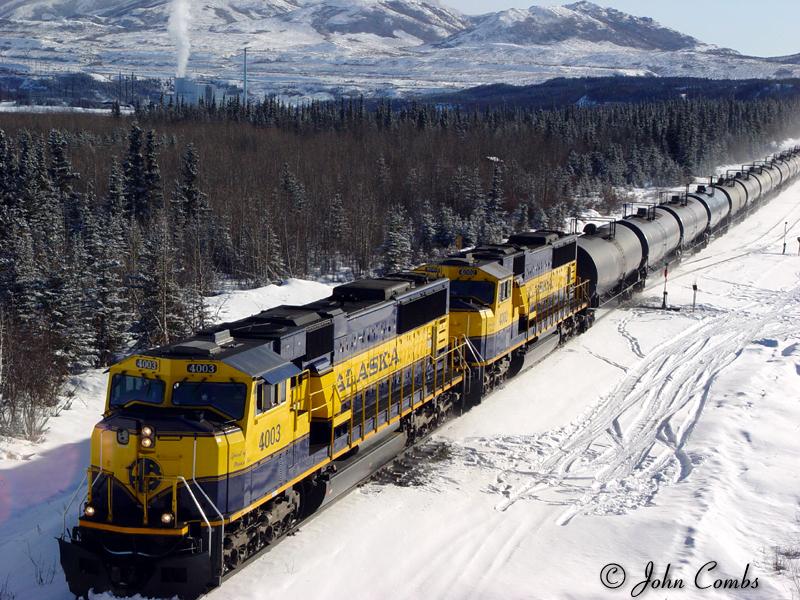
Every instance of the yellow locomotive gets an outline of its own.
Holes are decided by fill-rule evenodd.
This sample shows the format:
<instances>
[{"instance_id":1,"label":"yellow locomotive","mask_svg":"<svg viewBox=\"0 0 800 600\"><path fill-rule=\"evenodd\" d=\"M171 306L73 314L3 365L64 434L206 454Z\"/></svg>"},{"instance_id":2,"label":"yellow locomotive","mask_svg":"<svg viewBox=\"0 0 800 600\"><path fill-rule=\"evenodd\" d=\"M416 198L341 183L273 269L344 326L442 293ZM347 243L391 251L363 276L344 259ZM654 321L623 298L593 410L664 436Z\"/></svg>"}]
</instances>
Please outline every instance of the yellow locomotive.
<instances>
[{"instance_id":1,"label":"yellow locomotive","mask_svg":"<svg viewBox=\"0 0 800 600\"><path fill-rule=\"evenodd\" d=\"M469 362L475 382L471 389L473 398L477 400L507 377L512 376L551 350L565 338L590 326L593 318L589 306L586 282L578 282L576 257L578 236L543 230L512 235L507 243L478 247L419 268L419 273L448 278L450 282L450 330L455 337L466 340L469 350Z\"/></svg>"},{"instance_id":2,"label":"yellow locomotive","mask_svg":"<svg viewBox=\"0 0 800 600\"><path fill-rule=\"evenodd\" d=\"M303 306L283 306L201 332L188 339L131 357L110 368L106 411L92 433L91 460L78 525L60 539L61 561L72 593L87 597L89 590L166 597L196 598L325 503L358 483L397 454L413 439L438 423L468 395L476 398L515 370L545 340L555 340L588 322L587 303L575 276L575 236L542 232L512 237L508 244L481 248L409 272L338 286L329 298Z\"/></svg>"}]
</instances>

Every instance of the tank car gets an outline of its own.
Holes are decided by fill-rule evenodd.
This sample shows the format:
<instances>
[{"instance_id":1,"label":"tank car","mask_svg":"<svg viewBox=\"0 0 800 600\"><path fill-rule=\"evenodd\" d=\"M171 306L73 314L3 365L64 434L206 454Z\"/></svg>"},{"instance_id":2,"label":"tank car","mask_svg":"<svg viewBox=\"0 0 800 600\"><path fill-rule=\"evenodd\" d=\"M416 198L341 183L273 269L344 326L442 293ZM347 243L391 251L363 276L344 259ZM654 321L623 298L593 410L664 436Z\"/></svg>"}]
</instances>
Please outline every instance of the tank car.
<instances>
[{"instance_id":1,"label":"tank car","mask_svg":"<svg viewBox=\"0 0 800 600\"><path fill-rule=\"evenodd\" d=\"M597 306L620 293L641 282L646 275L643 271L644 257L641 243L637 235L629 228L621 227L615 221L598 227L592 224L587 225L582 236L578 238L577 261L578 278L588 282L588 292L593 306Z\"/></svg>"},{"instance_id":2,"label":"tank car","mask_svg":"<svg viewBox=\"0 0 800 600\"><path fill-rule=\"evenodd\" d=\"M762 185L760 179L754 176L749 170L746 169L737 173L733 180L734 184L743 191L740 195L742 202L737 210L732 209L731 214L732 218L739 218L744 216L744 212L756 203L761 196L762 192Z\"/></svg>"},{"instance_id":3,"label":"tank car","mask_svg":"<svg viewBox=\"0 0 800 600\"><path fill-rule=\"evenodd\" d=\"M713 233L726 225L730 215L731 209L731 202L729 196L716 186L706 186L702 185L697 187L695 192L688 194L688 197L698 202L705 208L708 218L708 228L710 233Z\"/></svg>"},{"instance_id":4,"label":"tank car","mask_svg":"<svg viewBox=\"0 0 800 600\"><path fill-rule=\"evenodd\" d=\"M618 226L631 229L641 241L644 264L648 269L655 269L659 268L669 261L680 249L681 239L681 231L677 220L672 214L662 211L658 211L655 206L638 207L636 214L627 216L618 222Z\"/></svg>"},{"instance_id":5,"label":"tank car","mask_svg":"<svg viewBox=\"0 0 800 600\"><path fill-rule=\"evenodd\" d=\"M753 200L749 199L748 204L751 206L771 193L771 191L780 185L780 172L763 165L753 165L747 169L749 173L749 177L758 181L760 188L758 198Z\"/></svg>"},{"instance_id":6,"label":"tank car","mask_svg":"<svg viewBox=\"0 0 800 600\"><path fill-rule=\"evenodd\" d=\"M736 218L743 210L747 203L747 192L746 188L736 181L741 181L738 177L738 172L735 176L720 178L714 186L715 190L727 199L729 208L728 213L728 224ZM753 180L750 181L758 188L758 183Z\"/></svg>"},{"instance_id":7,"label":"tank car","mask_svg":"<svg viewBox=\"0 0 800 600\"><path fill-rule=\"evenodd\" d=\"M695 197L689 195L673 196L669 202L656 207L656 211L668 213L674 217L678 223L681 237L680 245L682 251L696 245L707 242L710 218L706 206Z\"/></svg>"}]
</instances>

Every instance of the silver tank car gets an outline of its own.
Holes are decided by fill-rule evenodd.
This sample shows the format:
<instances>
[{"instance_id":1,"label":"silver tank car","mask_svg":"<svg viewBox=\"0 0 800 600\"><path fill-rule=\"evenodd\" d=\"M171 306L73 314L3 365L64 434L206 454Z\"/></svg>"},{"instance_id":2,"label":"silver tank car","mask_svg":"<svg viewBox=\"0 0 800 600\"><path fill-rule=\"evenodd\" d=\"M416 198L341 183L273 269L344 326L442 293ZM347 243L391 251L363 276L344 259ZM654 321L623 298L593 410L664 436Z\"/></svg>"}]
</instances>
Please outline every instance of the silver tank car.
<instances>
[{"instance_id":1,"label":"silver tank car","mask_svg":"<svg viewBox=\"0 0 800 600\"><path fill-rule=\"evenodd\" d=\"M673 198L670 202L658 206L655 210L669 213L677 220L681 234L681 247L686 248L692 246L695 242L700 240L708 228L710 218L705 206L697 199L691 196Z\"/></svg>"},{"instance_id":2,"label":"silver tank car","mask_svg":"<svg viewBox=\"0 0 800 600\"><path fill-rule=\"evenodd\" d=\"M717 192L721 193L727 198L729 206L729 218L733 218L745 208L747 201L747 194L746 190L743 186L737 185L735 178L721 180L714 188ZM758 183L753 180L749 180L753 183L758 187Z\"/></svg>"},{"instance_id":3,"label":"silver tank car","mask_svg":"<svg viewBox=\"0 0 800 600\"><path fill-rule=\"evenodd\" d=\"M629 229L613 224L608 224L598 228L592 225L586 227L585 234L578 238L577 260L578 276L583 280L589 282L589 296L595 298L603 298L618 288L621 282L635 279L643 262L642 246L636 234Z\"/></svg>"},{"instance_id":4,"label":"silver tank car","mask_svg":"<svg viewBox=\"0 0 800 600\"><path fill-rule=\"evenodd\" d=\"M696 192L688 196L694 199L704 206L708 216L708 228L713 231L730 216L731 204L728 196L715 186L708 187L704 186L698 186Z\"/></svg>"},{"instance_id":5,"label":"silver tank car","mask_svg":"<svg viewBox=\"0 0 800 600\"><path fill-rule=\"evenodd\" d=\"M783 183L786 183L790 180L797 174L796 170L797 166L792 157L786 156L780 156L776 157L776 163L783 165L785 167L787 174L784 175Z\"/></svg>"},{"instance_id":6,"label":"silver tank car","mask_svg":"<svg viewBox=\"0 0 800 600\"><path fill-rule=\"evenodd\" d=\"M775 173L776 177L777 178L773 179L773 170L758 166L757 166L750 169L750 177L756 179L760 185L759 200L770 193L773 189L779 185L780 181L780 177L779 173ZM752 203L753 201L749 199L748 204Z\"/></svg>"},{"instance_id":7,"label":"silver tank car","mask_svg":"<svg viewBox=\"0 0 800 600\"><path fill-rule=\"evenodd\" d=\"M778 183L775 185L782 186L790 177L790 169L788 163L779 159L771 161L770 169L772 173L774 182L778 177Z\"/></svg>"},{"instance_id":8,"label":"silver tank car","mask_svg":"<svg viewBox=\"0 0 800 600\"><path fill-rule=\"evenodd\" d=\"M794 156L789 157L784 157L783 160L788 167L789 171L789 179L792 179L800 173L800 162L797 161Z\"/></svg>"},{"instance_id":9,"label":"silver tank car","mask_svg":"<svg viewBox=\"0 0 800 600\"><path fill-rule=\"evenodd\" d=\"M681 233L677 219L671 214L650 208L641 208L636 215L630 216L618 222L617 228L626 227L632 230L640 240L646 264L649 268L654 269L662 266L664 261L669 258L672 253L680 247Z\"/></svg>"},{"instance_id":10,"label":"silver tank car","mask_svg":"<svg viewBox=\"0 0 800 600\"><path fill-rule=\"evenodd\" d=\"M744 192L746 199L744 203L738 211L732 211L731 216L733 217L744 208L756 202L761 196L761 185L759 180L751 176L750 172L740 172L735 176L734 181Z\"/></svg>"}]
</instances>

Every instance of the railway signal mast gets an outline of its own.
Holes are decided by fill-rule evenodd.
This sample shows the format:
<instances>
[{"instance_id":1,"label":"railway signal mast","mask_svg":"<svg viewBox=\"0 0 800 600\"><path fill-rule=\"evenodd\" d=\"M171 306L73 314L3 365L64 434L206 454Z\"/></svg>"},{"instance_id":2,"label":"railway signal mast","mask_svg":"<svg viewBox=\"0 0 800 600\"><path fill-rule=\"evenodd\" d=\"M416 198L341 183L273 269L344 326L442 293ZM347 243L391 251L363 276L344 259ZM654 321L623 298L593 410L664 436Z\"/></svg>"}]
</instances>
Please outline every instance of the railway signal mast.
<instances>
[{"instance_id":1,"label":"railway signal mast","mask_svg":"<svg viewBox=\"0 0 800 600\"><path fill-rule=\"evenodd\" d=\"M786 252L787 244L786 240L788 231L788 221L786 221L785 224L783 240L783 253L785 256Z\"/></svg>"}]
</instances>

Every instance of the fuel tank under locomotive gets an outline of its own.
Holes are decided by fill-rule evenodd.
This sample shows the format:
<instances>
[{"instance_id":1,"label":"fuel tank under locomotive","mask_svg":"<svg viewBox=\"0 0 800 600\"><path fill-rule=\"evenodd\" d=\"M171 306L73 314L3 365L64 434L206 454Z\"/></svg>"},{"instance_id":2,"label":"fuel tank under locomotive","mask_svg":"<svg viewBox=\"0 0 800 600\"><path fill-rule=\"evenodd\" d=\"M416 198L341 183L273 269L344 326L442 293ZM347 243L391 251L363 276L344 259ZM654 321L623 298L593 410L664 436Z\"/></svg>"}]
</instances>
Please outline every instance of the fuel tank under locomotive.
<instances>
[{"instance_id":1,"label":"fuel tank under locomotive","mask_svg":"<svg viewBox=\"0 0 800 600\"><path fill-rule=\"evenodd\" d=\"M643 262L642 246L636 234L631 230L612 223L599 227L588 225L583 236L578 238L577 265L579 279L589 282L589 294L594 305L613 294L624 284L630 285L638 280L638 274Z\"/></svg>"}]
</instances>

